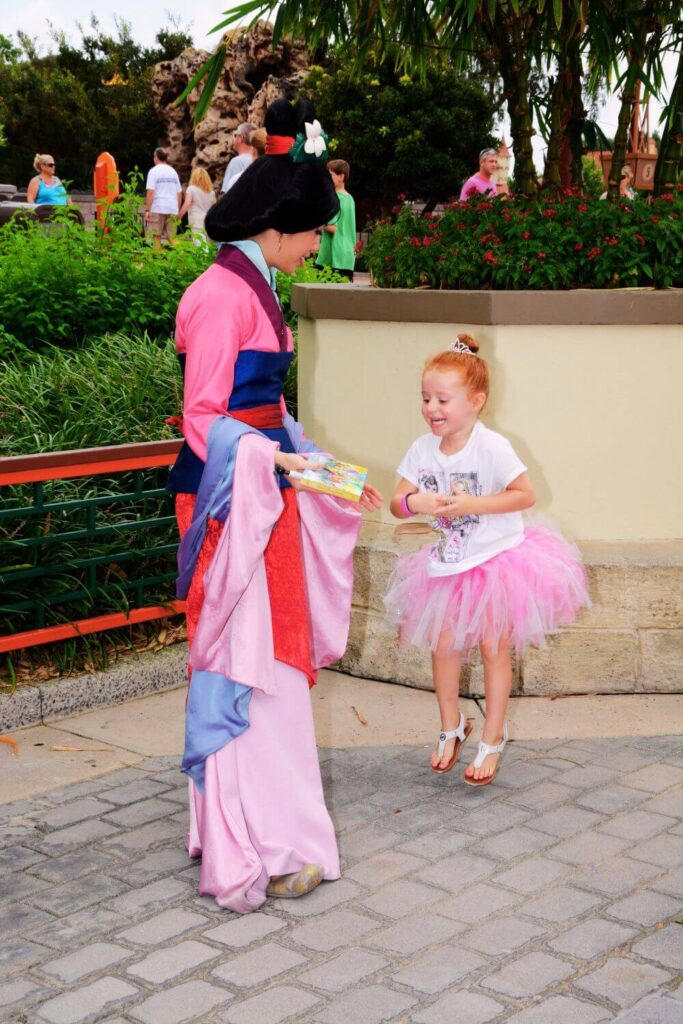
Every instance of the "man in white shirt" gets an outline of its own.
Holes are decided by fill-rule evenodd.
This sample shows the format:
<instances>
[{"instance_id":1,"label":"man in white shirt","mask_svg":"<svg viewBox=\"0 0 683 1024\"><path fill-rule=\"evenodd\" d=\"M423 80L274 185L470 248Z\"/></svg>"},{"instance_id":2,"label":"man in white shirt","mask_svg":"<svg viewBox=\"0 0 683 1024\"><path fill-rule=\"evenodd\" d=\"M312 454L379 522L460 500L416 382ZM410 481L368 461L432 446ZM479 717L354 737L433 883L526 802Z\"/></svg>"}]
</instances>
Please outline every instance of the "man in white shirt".
<instances>
[{"instance_id":1,"label":"man in white shirt","mask_svg":"<svg viewBox=\"0 0 683 1024\"><path fill-rule=\"evenodd\" d=\"M156 148L153 157L154 166L149 171L146 184L145 220L153 240L153 247L160 250L163 239L169 244L173 244L177 227L179 213L182 203L182 191L177 171L167 163L167 154L162 148Z\"/></svg>"},{"instance_id":2,"label":"man in white shirt","mask_svg":"<svg viewBox=\"0 0 683 1024\"><path fill-rule=\"evenodd\" d=\"M233 138L232 146L236 155L231 159L226 169L220 193L226 193L253 160L255 154L250 142L251 132L255 130L254 125L245 122L240 124L236 129Z\"/></svg>"}]
</instances>

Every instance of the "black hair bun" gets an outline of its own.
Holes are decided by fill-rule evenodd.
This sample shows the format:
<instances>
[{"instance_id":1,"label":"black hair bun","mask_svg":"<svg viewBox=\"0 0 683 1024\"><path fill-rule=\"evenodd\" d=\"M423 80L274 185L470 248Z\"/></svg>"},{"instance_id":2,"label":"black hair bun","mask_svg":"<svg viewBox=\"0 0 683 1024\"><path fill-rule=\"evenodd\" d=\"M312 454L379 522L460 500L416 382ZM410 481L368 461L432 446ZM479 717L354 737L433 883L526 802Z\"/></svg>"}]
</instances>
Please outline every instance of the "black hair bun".
<instances>
[{"instance_id":1,"label":"black hair bun","mask_svg":"<svg viewBox=\"0 0 683 1024\"><path fill-rule=\"evenodd\" d=\"M315 108L312 102L306 99L299 99L295 105L294 110L297 126L297 133L305 133L305 122L312 124L316 117Z\"/></svg>"},{"instance_id":2,"label":"black hair bun","mask_svg":"<svg viewBox=\"0 0 683 1024\"><path fill-rule=\"evenodd\" d=\"M217 242L228 242L248 239L270 228L288 234L309 231L327 224L339 211L339 201L330 176L322 162L313 158L295 163L288 154L259 157L241 174L233 186L206 214L205 227L208 237ZM268 135L295 138L299 131L304 131L304 121L312 122L315 117L314 107L308 100L301 100L294 106L284 98L271 103L265 114L265 125Z\"/></svg>"},{"instance_id":3,"label":"black hair bun","mask_svg":"<svg viewBox=\"0 0 683 1024\"><path fill-rule=\"evenodd\" d=\"M278 136L295 137L299 130L297 115L293 106L288 100L281 98L273 102L268 108L265 115L264 124L267 135Z\"/></svg>"}]
</instances>

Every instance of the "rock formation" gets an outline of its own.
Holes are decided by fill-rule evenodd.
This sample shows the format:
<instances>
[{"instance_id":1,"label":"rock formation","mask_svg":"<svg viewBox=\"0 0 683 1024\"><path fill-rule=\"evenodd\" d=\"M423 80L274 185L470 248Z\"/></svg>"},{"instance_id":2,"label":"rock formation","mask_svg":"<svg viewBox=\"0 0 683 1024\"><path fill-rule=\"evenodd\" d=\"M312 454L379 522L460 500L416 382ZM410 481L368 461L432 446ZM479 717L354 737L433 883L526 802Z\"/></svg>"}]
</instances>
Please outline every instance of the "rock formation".
<instances>
[{"instance_id":1,"label":"rock formation","mask_svg":"<svg viewBox=\"0 0 683 1024\"><path fill-rule=\"evenodd\" d=\"M192 168L204 167L218 187L232 152L232 139L235 128L245 120L262 127L266 106L278 96L293 97L304 79L310 62L309 54L302 45L284 39L274 50L272 44L272 26L260 20L248 33L231 32L226 36L227 50L225 66L207 114L199 124L193 126L192 117L202 89L194 89L180 107L173 106L176 99L209 56L209 52L187 48L176 59L156 64L151 85L151 100L163 126L163 137L160 142L168 151L169 161L177 170L183 183L188 181Z\"/></svg>"}]
</instances>

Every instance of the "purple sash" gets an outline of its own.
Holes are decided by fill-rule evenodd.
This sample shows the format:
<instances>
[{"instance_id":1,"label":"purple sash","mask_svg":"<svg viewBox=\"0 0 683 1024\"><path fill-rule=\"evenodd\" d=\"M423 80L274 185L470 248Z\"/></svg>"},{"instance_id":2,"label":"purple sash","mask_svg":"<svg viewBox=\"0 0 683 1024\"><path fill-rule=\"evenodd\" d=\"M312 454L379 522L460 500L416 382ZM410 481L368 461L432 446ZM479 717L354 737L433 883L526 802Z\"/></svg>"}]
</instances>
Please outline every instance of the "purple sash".
<instances>
[{"instance_id":1,"label":"purple sash","mask_svg":"<svg viewBox=\"0 0 683 1024\"><path fill-rule=\"evenodd\" d=\"M272 289L268 284L260 271L242 251L229 243L221 246L215 262L222 267L231 271L241 278L255 293L274 330L279 343L280 351L286 351L287 345L286 327L282 310Z\"/></svg>"}]
</instances>

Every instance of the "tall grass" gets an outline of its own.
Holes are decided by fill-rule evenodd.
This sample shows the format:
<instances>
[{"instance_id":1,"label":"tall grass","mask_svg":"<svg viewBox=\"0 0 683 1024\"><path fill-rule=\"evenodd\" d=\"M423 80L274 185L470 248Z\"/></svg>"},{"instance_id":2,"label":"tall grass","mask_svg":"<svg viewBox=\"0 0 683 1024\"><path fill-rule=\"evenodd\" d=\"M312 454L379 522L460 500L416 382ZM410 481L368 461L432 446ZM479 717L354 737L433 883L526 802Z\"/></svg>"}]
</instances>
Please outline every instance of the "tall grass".
<instances>
[{"instance_id":1,"label":"tall grass","mask_svg":"<svg viewBox=\"0 0 683 1024\"><path fill-rule=\"evenodd\" d=\"M0 449L4 455L18 455L170 438L175 435L163 419L180 411L182 387L173 340L156 341L147 334L134 336L118 333L98 338L76 351L66 351L57 347L46 347L39 353L8 358L0 369L4 394L0 410Z\"/></svg>"}]
</instances>

